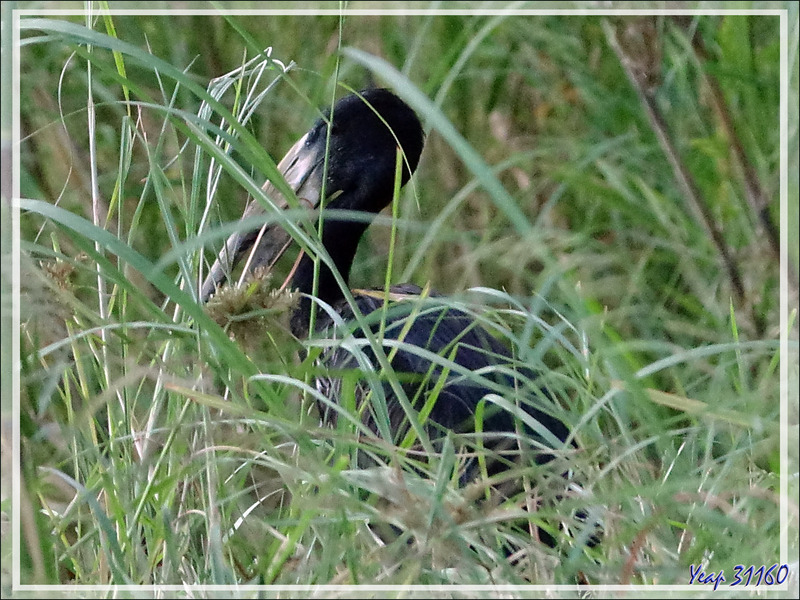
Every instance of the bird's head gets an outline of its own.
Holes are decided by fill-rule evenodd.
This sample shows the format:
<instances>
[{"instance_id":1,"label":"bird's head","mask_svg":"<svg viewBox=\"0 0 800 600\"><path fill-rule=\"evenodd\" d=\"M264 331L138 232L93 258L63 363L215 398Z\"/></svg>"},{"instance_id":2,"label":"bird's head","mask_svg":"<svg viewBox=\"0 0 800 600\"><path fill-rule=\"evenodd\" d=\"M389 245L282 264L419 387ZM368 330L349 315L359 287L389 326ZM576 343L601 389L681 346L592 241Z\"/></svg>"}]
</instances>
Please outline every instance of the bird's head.
<instances>
[{"instance_id":1,"label":"bird's head","mask_svg":"<svg viewBox=\"0 0 800 600\"><path fill-rule=\"evenodd\" d=\"M297 152L299 160L315 170L309 175L321 184L324 171L327 175L324 193L329 200L326 207L378 212L391 202L397 169L397 152L401 150L401 186L406 183L417 166L423 146L423 131L419 120L411 108L387 89L375 88L342 98L318 120L306 135L290 152ZM319 202L322 189L312 198L304 198L311 203Z\"/></svg>"},{"instance_id":2,"label":"bird's head","mask_svg":"<svg viewBox=\"0 0 800 600\"><path fill-rule=\"evenodd\" d=\"M400 150L401 185L405 184L418 165L424 142L422 126L414 111L391 91L380 88L372 88L345 97L336 102L287 153L278 166L286 181L298 197L310 208L342 209L377 213L391 202L397 173L397 157ZM276 225L269 225L260 230L236 233L230 237L204 282L201 291L201 300L206 301L242 256L249 255L246 271L251 272L257 267L271 264L290 240L288 234ZM242 218L252 217L264 212L260 202L251 202ZM288 205L268 182L264 190L280 205Z\"/></svg>"}]
</instances>

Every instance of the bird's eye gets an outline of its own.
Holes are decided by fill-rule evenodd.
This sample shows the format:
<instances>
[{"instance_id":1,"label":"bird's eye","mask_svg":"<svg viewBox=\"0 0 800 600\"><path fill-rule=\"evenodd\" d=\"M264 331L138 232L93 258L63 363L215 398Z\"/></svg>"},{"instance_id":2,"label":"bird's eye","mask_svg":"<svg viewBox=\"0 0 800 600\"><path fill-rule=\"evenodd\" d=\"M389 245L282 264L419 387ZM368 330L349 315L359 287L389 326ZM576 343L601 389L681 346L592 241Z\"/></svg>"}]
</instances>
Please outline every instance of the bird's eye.
<instances>
[{"instance_id":1,"label":"bird's eye","mask_svg":"<svg viewBox=\"0 0 800 600\"><path fill-rule=\"evenodd\" d=\"M319 135L323 128L319 126L316 126L310 130L307 135L305 145L309 147L314 144Z\"/></svg>"}]
</instances>

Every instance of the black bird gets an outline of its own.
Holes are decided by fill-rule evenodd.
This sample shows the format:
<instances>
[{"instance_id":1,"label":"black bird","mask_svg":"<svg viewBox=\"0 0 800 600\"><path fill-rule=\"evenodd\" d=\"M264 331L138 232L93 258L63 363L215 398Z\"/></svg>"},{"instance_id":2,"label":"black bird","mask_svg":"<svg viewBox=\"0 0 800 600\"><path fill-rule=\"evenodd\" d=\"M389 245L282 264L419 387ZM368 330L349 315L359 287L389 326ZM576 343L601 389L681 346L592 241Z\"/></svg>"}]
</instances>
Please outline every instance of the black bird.
<instances>
[{"instance_id":1,"label":"black bird","mask_svg":"<svg viewBox=\"0 0 800 600\"><path fill-rule=\"evenodd\" d=\"M383 346L401 386L382 383L372 391L385 399L385 413L366 393L377 379L365 377L356 388L356 406L365 399L369 403L362 421L377 435L388 432L397 444L409 431L407 412L397 396L404 394L415 410L425 410L423 430L434 443L452 432L467 440L482 439L481 446L493 452L489 474L496 473L522 454L540 464L549 461L568 438L569 430L557 416L546 391L537 392L535 372L519 367L508 348L466 313L449 307L433 292L423 301L399 300L419 296L423 290L410 284L392 287L390 296L395 300L385 307L383 291L353 293L355 307L362 316L361 324L354 323L354 310L329 266L320 261L316 291L314 287L315 258L305 253L298 263L291 285L303 295L291 318L291 331L300 339L316 334L342 337L348 333L363 341L369 332ZM298 197L327 211L345 209L375 215L391 203L396 181L398 148L402 151L401 185L407 182L418 165L424 142L423 127L412 109L387 89L369 89L340 99L289 152L279 165ZM204 282L200 296L206 301L233 265L250 251L249 270L274 260L290 239L282 228L270 226L231 237ZM347 283L360 239L370 221L325 212L320 238L336 269ZM361 355L338 348L321 356L331 370L364 369L367 362L380 371L381 361L368 343L363 342ZM341 380L331 376L318 378L317 387L336 404L340 404ZM470 460L460 477L463 483L479 476L478 461ZM320 412L325 423L336 423L338 411L320 403ZM336 327L327 305L347 324L344 331ZM318 303L313 332L309 332L313 303ZM247 217L261 209L255 203L244 212ZM430 359L431 353L447 360Z\"/></svg>"}]
</instances>

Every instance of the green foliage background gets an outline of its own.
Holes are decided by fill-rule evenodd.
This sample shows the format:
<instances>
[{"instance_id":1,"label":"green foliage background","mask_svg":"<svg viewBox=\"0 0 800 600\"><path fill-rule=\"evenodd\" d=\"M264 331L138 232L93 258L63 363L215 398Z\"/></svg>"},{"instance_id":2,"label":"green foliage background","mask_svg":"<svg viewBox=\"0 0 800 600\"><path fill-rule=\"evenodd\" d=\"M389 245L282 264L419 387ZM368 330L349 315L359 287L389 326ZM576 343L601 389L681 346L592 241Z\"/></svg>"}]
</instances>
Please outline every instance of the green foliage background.
<instances>
[{"instance_id":1,"label":"green foliage background","mask_svg":"<svg viewBox=\"0 0 800 600\"><path fill-rule=\"evenodd\" d=\"M446 3L461 15L155 15L22 17L20 60L21 319L21 582L54 584L483 583L687 583L690 564L730 572L735 564L779 563L779 264L766 222L788 228L789 372L789 493L790 552L797 554L797 161L798 19L794 3L758 6L788 9L788 221L780 223L779 16L721 14L713 16L483 15L475 8L528 8L526 3ZM335 95L375 84L391 86L411 101L427 126L426 148L414 183L363 240L350 284L361 288L405 280L453 295L496 321L527 363L536 365L573 426L581 450L571 461L603 516L604 542L586 553L566 539L560 549L532 549L522 562L509 566L495 549L474 554L474 534L497 540L506 535L503 520L480 514L466 526L448 512L465 492L408 475L414 502L405 504L407 489L375 490L384 472L359 475L339 449L343 439L320 427L298 393L309 373L271 311L257 315L267 337L242 350L197 306L191 294L205 243L209 257L226 232L218 224L235 220L272 167ZM296 65L282 77L268 69L259 89L277 78L245 127L227 129L230 152L214 152L213 129L195 119L210 81L241 66L269 46L272 58ZM202 222L211 153L223 168L208 223ZM723 245L716 244L676 173L684 168ZM405 534L380 544L364 523L388 521ZM247 78L220 100L236 116L245 104ZM582 506L579 498L560 502L546 489L542 516ZM10 526L10 494L4 481L4 538ZM663 122L649 118L639 94L649 97ZM465 289L498 289L499 304ZM389 3L396 8L441 8L437 3ZM4 480L6 468L7 390L4 386ZM9 549L3 544L3 579L9 574ZM673 144L672 164L659 135ZM171 3L148 3L148 9L177 7ZM632 84L624 61L641 77ZM446 472L447 456L430 468ZM110 8L144 8L120 1ZM339 3L305 3L336 10Z\"/></svg>"}]
</instances>

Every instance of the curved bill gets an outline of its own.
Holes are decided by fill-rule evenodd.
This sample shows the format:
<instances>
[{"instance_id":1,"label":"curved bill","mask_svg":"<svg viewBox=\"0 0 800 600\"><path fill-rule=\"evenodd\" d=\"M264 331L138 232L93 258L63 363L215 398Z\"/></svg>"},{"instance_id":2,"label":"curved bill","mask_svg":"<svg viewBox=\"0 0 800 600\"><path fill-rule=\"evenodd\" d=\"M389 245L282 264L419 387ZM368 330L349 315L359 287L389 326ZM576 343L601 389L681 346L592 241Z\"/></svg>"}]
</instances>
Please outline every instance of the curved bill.
<instances>
[{"instance_id":1,"label":"curved bill","mask_svg":"<svg viewBox=\"0 0 800 600\"><path fill-rule=\"evenodd\" d=\"M200 301L204 303L214 294L223 281L230 279L234 267L244 259L246 260L242 273L242 277L261 267L271 268L284 253L292 241L290 236L279 224L269 223L257 229L237 232L229 237L205 278L200 289ZM320 153L316 145L307 145L307 134L294 144L277 166L289 185L300 199L307 201L313 208L319 204L321 194L324 153ZM262 188L268 197L272 198L277 208L284 211L289 205L287 200L268 180ZM242 216L242 220L263 214L265 210L261 203L253 198L246 208Z\"/></svg>"}]
</instances>

